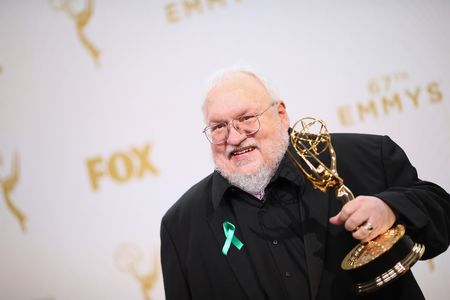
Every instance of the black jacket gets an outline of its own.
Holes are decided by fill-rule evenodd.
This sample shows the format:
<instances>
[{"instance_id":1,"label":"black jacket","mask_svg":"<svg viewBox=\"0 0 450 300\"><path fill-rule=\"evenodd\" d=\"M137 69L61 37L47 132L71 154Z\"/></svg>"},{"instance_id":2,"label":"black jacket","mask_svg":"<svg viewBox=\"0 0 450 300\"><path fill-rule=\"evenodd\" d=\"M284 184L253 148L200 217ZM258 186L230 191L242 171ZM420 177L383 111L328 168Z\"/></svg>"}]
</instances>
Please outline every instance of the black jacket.
<instances>
[{"instance_id":1,"label":"black jacket","mask_svg":"<svg viewBox=\"0 0 450 300\"><path fill-rule=\"evenodd\" d=\"M231 247L227 256L222 255L221 251L225 238L222 227L223 220L234 220L229 204L220 201L225 191L223 182L227 181L219 174L214 172L187 191L168 211L162 219L161 228L161 256L166 300L203 299L253 299L265 299L244 248L240 252ZM450 195L435 184L418 179L416 170L410 163L403 150L388 137L356 134L332 134L332 143L337 154L337 169L346 184L355 195L374 195L384 200L398 215L398 222L405 225L407 233L414 241L425 245L427 250L421 259L429 259L445 251L449 245L450 235ZM381 290L361 297L353 293L349 276L340 267L341 260L357 242L343 227L329 224L328 219L340 211L341 205L335 198L334 191L324 193L312 188L311 184L305 180L305 192L300 204L305 212L303 224L306 258L312 299L384 299L423 299L422 293L410 271Z\"/></svg>"}]
</instances>

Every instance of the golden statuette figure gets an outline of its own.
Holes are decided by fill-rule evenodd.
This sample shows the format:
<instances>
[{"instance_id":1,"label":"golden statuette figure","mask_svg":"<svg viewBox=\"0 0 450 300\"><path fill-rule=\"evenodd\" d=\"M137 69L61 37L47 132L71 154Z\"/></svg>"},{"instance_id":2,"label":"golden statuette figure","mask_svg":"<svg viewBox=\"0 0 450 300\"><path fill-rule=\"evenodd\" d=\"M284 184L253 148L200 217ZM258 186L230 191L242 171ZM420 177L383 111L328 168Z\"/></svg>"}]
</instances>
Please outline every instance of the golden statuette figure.
<instances>
[{"instance_id":1,"label":"golden statuette figure","mask_svg":"<svg viewBox=\"0 0 450 300\"><path fill-rule=\"evenodd\" d=\"M87 50L94 60L97 67L101 66L100 65L100 51L88 38L85 33L85 29L87 25L90 21L94 12L94 0L85 0L84 5L81 9L75 10L73 4L74 0L64 0L60 1L56 0L49 0L50 5L55 9L64 11L74 22L79 39L82 44Z\"/></svg>"},{"instance_id":2,"label":"golden statuette figure","mask_svg":"<svg viewBox=\"0 0 450 300\"><path fill-rule=\"evenodd\" d=\"M19 180L20 173L19 162L19 156L16 152L13 159L11 172L9 176L4 177L0 177L0 185L2 189L2 193L5 201L12 214L15 216L18 221L24 234L26 231L26 216L13 202L11 195L17 184ZM0 166L1 164L1 156L0 158Z\"/></svg>"},{"instance_id":3,"label":"golden statuette figure","mask_svg":"<svg viewBox=\"0 0 450 300\"><path fill-rule=\"evenodd\" d=\"M386 285L402 275L411 268L414 263L422 256L425 250L425 246L413 242L409 236L405 234L404 225L398 224L382 234L367 242L362 242L357 245L346 255L341 264L342 269L350 272L355 284L355 291L360 294L372 292ZM336 155L331 141L331 137L325 124L322 120L306 116L295 123L290 134L290 138L297 155L288 151L289 156L297 167L312 184L316 188L323 192L327 192L329 188L334 190L337 198L343 205L349 201L353 200L354 196L348 187L344 186L344 180L338 175L336 164ZM330 166L325 165L318 157L327 151L330 161Z\"/></svg>"},{"instance_id":4,"label":"golden statuette figure","mask_svg":"<svg viewBox=\"0 0 450 300\"><path fill-rule=\"evenodd\" d=\"M136 245L130 244L122 244L118 246L114 257L116 265L120 271L129 273L140 285L141 292L144 300L151 300L150 292L155 286L158 276L159 256L155 255L154 258L154 262L150 272L144 273L139 271L139 266L142 265L143 259L143 255L141 250Z\"/></svg>"}]
</instances>

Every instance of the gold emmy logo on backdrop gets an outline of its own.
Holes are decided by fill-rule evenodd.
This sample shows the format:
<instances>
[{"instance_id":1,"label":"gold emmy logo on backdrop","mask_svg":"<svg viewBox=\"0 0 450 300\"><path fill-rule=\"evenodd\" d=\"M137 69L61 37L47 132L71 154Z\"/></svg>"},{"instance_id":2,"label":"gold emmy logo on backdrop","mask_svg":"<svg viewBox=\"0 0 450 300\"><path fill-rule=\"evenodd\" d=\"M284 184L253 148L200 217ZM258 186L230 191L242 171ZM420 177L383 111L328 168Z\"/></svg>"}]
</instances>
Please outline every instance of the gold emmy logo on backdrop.
<instances>
[{"instance_id":1,"label":"gold emmy logo on backdrop","mask_svg":"<svg viewBox=\"0 0 450 300\"><path fill-rule=\"evenodd\" d=\"M18 182L19 178L19 157L17 153L14 156L11 169L11 173L5 177L0 176L0 182L2 189L2 193L7 206L13 215L15 216L19 223L21 228L24 233L26 232L26 217L14 204L12 200L11 195ZM0 167L2 162L0 156Z\"/></svg>"},{"instance_id":2,"label":"gold emmy logo on backdrop","mask_svg":"<svg viewBox=\"0 0 450 300\"><path fill-rule=\"evenodd\" d=\"M144 300L151 300L150 293L152 289L153 289L158 278L158 271L159 259L157 255L154 256L154 262L153 266L149 266L151 271L147 273L138 272L139 266L142 266L143 258L142 252L137 246L130 244L122 244L117 247L114 257L115 263L118 269L123 272L129 273L139 284L142 294Z\"/></svg>"},{"instance_id":3,"label":"gold emmy logo on backdrop","mask_svg":"<svg viewBox=\"0 0 450 300\"><path fill-rule=\"evenodd\" d=\"M91 18L93 14L94 8L93 0L86 0L84 3L84 7L79 10L75 10L73 7L74 0L65 0L61 1L49 0L50 5L57 10L61 10L66 13L68 17L69 17L74 21L76 28L78 36L82 44L87 50L94 60L97 67L101 66L99 60L100 52L94 45L86 36L84 31Z\"/></svg>"},{"instance_id":4,"label":"gold emmy logo on backdrop","mask_svg":"<svg viewBox=\"0 0 450 300\"><path fill-rule=\"evenodd\" d=\"M209 11L213 11L218 5L220 9L221 8L225 8L228 2L232 2L239 3L243 0L233 0L235 1L225 0L183 0L179 1L171 1L166 4L164 8L167 21L170 23L175 23L181 21L183 17L188 19L193 13L198 14L204 14L205 8Z\"/></svg>"},{"instance_id":5,"label":"gold emmy logo on backdrop","mask_svg":"<svg viewBox=\"0 0 450 300\"><path fill-rule=\"evenodd\" d=\"M405 229L403 225L398 224L369 242L360 243L351 250L343 260L341 265L342 269L348 271L355 282L355 291L360 294L372 292L384 286L404 274L424 254L425 246L413 242L405 233ZM288 154L297 167L318 190L325 192L330 188L334 189L337 198L343 205L355 198L349 188L344 185L344 181L338 174L336 166L336 155L331 141L331 137L323 120L307 117L301 119L294 124L290 137L296 152L297 156L288 150ZM318 157L327 151L330 159L330 166L326 166Z\"/></svg>"},{"instance_id":6,"label":"gold emmy logo on backdrop","mask_svg":"<svg viewBox=\"0 0 450 300\"><path fill-rule=\"evenodd\" d=\"M438 82L431 81L424 85L420 85L412 86L408 84L409 76L406 72L395 72L395 73L383 75L369 80L368 85L369 99L367 103L359 102L353 107L350 105L345 105L338 107L338 114L340 122L343 126L351 126L355 125L357 121L363 122L369 118L378 119L382 114L386 116L395 112L402 113L409 107L418 108L428 103L432 105L441 103L444 97Z\"/></svg>"},{"instance_id":7,"label":"gold emmy logo on backdrop","mask_svg":"<svg viewBox=\"0 0 450 300\"><path fill-rule=\"evenodd\" d=\"M427 260L427 261L429 268L430 272L434 272L435 271L435 267L434 260L432 259L431 259Z\"/></svg>"}]
</instances>

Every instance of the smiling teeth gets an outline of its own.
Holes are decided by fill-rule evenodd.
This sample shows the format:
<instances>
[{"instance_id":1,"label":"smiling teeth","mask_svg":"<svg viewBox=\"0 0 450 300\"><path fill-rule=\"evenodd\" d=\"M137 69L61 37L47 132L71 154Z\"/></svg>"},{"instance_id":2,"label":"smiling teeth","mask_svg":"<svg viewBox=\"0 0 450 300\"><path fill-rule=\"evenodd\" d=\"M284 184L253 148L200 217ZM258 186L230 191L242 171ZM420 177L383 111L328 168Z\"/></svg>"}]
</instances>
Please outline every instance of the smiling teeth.
<instances>
[{"instance_id":1,"label":"smiling teeth","mask_svg":"<svg viewBox=\"0 0 450 300\"><path fill-rule=\"evenodd\" d=\"M236 155L240 155L245 153L248 152L252 151L254 148L252 147L239 151L234 152L231 154Z\"/></svg>"}]
</instances>

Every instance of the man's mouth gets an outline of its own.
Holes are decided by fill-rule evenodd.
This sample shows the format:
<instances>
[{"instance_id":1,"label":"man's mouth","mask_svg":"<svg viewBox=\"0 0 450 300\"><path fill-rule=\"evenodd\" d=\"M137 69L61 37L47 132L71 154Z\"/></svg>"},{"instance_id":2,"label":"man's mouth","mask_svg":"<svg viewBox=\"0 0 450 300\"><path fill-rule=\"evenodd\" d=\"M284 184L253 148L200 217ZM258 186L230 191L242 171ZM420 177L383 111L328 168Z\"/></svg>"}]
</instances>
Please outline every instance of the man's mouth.
<instances>
[{"instance_id":1,"label":"man's mouth","mask_svg":"<svg viewBox=\"0 0 450 300\"><path fill-rule=\"evenodd\" d=\"M231 152L230 153L229 157L231 158L232 157L242 155L246 153L250 152L256 149L256 147L252 146L249 146L245 147L239 148Z\"/></svg>"}]
</instances>

